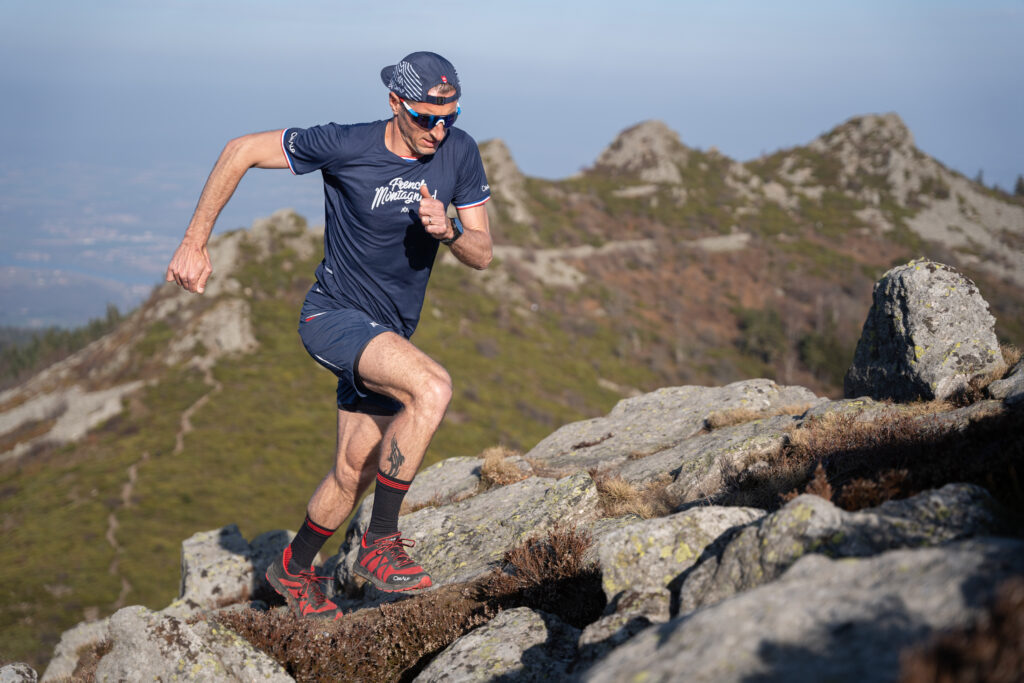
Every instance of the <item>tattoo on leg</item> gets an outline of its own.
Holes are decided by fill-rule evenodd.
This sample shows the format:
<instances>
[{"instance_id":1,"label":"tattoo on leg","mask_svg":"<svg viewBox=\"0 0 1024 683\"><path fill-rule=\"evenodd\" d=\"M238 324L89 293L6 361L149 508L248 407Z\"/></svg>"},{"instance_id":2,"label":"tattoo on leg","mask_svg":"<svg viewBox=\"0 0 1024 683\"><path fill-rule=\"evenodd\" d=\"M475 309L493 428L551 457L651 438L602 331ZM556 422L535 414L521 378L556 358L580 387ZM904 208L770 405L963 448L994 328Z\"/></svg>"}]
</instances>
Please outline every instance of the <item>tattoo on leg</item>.
<instances>
[{"instance_id":1,"label":"tattoo on leg","mask_svg":"<svg viewBox=\"0 0 1024 683\"><path fill-rule=\"evenodd\" d=\"M397 438L394 435L391 442L391 451L388 459L389 467L386 476L393 478L397 477L401 466L405 463L405 458L399 449L397 442Z\"/></svg>"}]
</instances>

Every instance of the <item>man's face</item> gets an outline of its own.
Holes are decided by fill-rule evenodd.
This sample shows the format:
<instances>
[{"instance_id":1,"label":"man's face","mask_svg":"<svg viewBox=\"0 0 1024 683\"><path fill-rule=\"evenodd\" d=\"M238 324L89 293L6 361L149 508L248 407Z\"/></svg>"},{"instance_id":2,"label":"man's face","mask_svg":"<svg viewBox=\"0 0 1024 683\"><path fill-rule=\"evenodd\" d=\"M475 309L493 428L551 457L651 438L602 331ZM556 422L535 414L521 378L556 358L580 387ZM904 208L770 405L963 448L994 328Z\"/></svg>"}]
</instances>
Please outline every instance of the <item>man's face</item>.
<instances>
[{"instance_id":1,"label":"man's face","mask_svg":"<svg viewBox=\"0 0 1024 683\"><path fill-rule=\"evenodd\" d=\"M389 102L395 115L399 131L404 142L415 155L429 155L434 153L447 134L447 128L440 122L429 130L420 127L413 119L412 115L406 109L406 105L417 113L425 116L436 115L448 115L454 113L458 107L457 101L442 105L406 101L405 103L392 92L389 98Z\"/></svg>"}]
</instances>

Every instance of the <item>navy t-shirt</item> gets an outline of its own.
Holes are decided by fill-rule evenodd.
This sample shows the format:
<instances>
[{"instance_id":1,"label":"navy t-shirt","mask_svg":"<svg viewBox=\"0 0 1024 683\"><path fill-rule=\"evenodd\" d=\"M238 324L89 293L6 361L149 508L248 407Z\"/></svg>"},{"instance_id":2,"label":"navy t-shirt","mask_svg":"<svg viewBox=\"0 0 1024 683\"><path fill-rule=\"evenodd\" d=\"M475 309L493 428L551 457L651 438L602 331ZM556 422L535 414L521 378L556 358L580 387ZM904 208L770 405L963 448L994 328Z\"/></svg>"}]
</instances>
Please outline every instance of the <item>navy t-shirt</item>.
<instances>
[{"instance_id":1,"label":"navy t-shirt","mask_svg":"<svg viewBox=\"0 0 1024 683\"><path fill-rule=\"evenodd\" d=\"M306 129L290 127L283 132L282 145L291 171L298 175L320 169L324 182L326 221L324 243L324 259L316 273L319 288L341 306L362 310L375 320L409 339L416 327L439 242L425 231L417 212L421 186L425 182L431 195L446 206L452 203L460 209L481 205L489 199L489 188L477 145L471 136L460 129L452 128L434 154L411 160L392 153L385 146L386 120L352 125L327 124Z\"/></svg>"}]
</instances>

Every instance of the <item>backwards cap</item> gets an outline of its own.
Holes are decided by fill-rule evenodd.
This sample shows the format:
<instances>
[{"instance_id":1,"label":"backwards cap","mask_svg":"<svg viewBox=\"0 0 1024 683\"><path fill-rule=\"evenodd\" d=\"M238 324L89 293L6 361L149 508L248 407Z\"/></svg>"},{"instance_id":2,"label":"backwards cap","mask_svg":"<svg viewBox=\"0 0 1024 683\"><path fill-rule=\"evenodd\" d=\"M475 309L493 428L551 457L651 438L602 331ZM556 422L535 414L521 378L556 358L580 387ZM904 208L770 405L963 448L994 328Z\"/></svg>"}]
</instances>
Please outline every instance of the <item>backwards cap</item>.
<instances>
[{"instance_id":1,"label":"backwards cap","mask_svg":"<svg viewBox=\"0 0 1024 683\"><path fill-rule=\"evenodd\" d=\"M388 89L404 99L417 102L441 105L458 100L461 95L461 88L456 70L449 60L433 52L415 52L408 55L396 65L384 67L381 72L381 79ZM436 96L426 94L432 89L442 84L449 84L455 88L455 93L448 96Z\"/></svg>"}]
</instances>

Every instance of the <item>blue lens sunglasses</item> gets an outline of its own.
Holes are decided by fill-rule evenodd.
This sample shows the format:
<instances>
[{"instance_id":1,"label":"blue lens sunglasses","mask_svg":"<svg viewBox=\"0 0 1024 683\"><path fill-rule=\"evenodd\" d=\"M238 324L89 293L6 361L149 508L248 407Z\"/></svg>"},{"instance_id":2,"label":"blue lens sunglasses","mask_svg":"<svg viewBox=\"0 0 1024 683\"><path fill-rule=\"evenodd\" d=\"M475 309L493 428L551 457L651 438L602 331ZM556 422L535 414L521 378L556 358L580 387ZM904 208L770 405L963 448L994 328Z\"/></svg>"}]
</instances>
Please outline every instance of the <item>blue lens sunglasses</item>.
<instances>
[{"instance_id":1,"label":"blue lens sunglasses","mask_svg":"<svg viewBox=\"0 0 1024 683\"><path fill-rule=\"evenodd\" d=\"M438 123L442 123L447 130L455 123L458 116L461 112L461 106L457 106L456 112L446 115L431 115L419 113L414 110L407 104L405 100L400 98L403 105L415 124L425 130L432 130Z\"/></svg>"}]
</instances>

